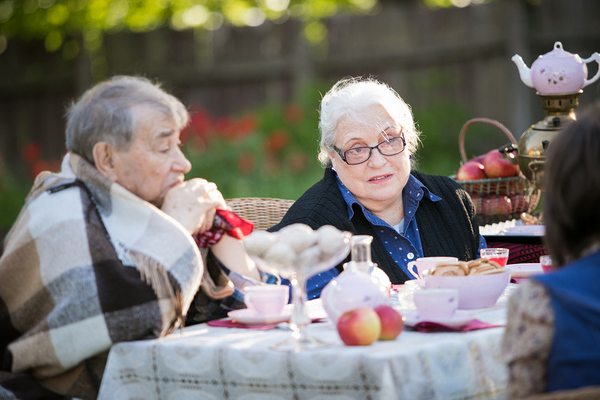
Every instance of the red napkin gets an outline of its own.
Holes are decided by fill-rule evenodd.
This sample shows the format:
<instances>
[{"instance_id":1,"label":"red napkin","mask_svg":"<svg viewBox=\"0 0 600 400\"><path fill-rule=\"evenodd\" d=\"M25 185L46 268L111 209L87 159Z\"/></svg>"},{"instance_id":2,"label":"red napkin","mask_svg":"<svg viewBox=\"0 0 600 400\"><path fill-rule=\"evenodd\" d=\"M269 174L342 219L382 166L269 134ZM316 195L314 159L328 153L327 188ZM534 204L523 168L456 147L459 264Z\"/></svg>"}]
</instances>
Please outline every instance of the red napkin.
<instances>
[{"instance_id":1,"label":"red napkin","mask_svg":"<svg viewBox=\"0 0 600 400\"><path fill-rule=\"evenodd\" d=\"M252 329L263 330L267 330L272 329L277 327L277 324L259 325L249 325L243 324L232 319L221 319L217 320L212 320L207 322L208 326L220 327L233 328Z\"/></svg>"},{"instance_id":2,"label":"red napkin","mask_svg":"<svg viewBox=\"0 0 600 400\"><path fill-rule=\"evenodd\" d=\"M416 331L428 333L429 332L467 332L473 330L483 329L504 326L484 322L474 319L462 327L456 328L449 327L445 325L433 322L424 321L416 324L412 327Z\"/></svg>"},{"instance_id":3,"label":"red napkin","mask_svg":"<svg viewBox=\"0 0 600 400\"><path fill-rule=\"evenodd\" d=\"M202 248L208 247L218 243L225 233L237 239L241 239L251 233L253 229L253 223L242 218L235 213L225 209L217 209L216 212L212 228L208 231L193 236L198 246Z\"/></svg>"},{"instance_id":4,"label":"red napkin","mask_svg":"<svg viewBox=\"0 0 600 400\"><path fill-rule=\"evenodd\" d=\"M276 328L278 324L256 325L247 325L239 322L233 319L229 319L225 319L213 320L207 322L207 325L215 327L237 328L248 329L267 330L271 329ZM311 320L311 323L325 322L326 318L316 318Z\"/></svg>"}]
</instances>

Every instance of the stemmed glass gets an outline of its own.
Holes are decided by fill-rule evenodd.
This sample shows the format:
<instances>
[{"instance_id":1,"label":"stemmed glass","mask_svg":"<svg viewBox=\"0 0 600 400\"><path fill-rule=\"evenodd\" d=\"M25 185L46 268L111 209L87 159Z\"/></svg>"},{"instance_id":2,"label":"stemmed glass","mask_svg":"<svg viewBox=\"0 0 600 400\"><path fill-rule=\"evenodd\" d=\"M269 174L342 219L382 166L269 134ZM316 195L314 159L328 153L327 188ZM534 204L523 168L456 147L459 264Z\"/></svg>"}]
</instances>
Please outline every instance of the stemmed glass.
<instances>
[{"instance_id":1,"label":"stemmed glass","mask_svg":"<svg viewBox=\"0 0 600 400\"><path fill-rule=\"evenodd\" d=\"M267 261L250 253L250 255L255 261L259 269L264 271L287 279L291 282L292 290L292 298L293 310L290 319L290 327L292 331L292 338L281 343L273 345L272 348L282 350L289 350L297 352L303 349L313 348L322 344L319 340L311 336L306 333L306 327L310 324L310 320L306 312L305 303L307 301L306 288L306 283L307 279L317 274L328 270L343 261L350 251L350 242L351 234L344 231L340 238L342 242L339 248L333 253L326 256L319 261L308 265L302 265L296 262L288 264L284 264Z\"/></svg>"}]
</instances>

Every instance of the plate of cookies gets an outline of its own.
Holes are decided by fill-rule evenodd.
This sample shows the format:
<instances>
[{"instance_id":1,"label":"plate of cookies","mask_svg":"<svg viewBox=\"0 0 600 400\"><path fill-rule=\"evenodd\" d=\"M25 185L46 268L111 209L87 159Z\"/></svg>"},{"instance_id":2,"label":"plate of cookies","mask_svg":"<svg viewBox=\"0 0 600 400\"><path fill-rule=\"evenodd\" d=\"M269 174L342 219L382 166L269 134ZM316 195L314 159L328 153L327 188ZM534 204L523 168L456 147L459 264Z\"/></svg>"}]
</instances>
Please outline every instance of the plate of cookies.
<instances>
[{"instance_id":1,"label":"plate of cookies","mask_svg":"<svg viewBox=\"0 0 600 400\"><path fill-rule=\"evenodd\" d=\"M498 262L485 258L480 258L468 262L462 261L438 263L430 272L431 275L440 276L466 276L485 275L505 272L506 271Z\"/></svg>"}]
</instances>

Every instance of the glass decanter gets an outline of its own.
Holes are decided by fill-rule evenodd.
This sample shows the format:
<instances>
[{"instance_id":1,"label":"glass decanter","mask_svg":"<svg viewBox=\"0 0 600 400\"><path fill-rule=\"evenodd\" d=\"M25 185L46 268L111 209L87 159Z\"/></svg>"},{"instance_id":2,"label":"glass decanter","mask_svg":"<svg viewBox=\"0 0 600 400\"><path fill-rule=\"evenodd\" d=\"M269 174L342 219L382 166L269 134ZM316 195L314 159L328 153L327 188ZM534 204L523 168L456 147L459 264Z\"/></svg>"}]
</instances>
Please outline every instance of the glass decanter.
<instances>
[{"instance_id":1,"label":"glass decanter","mask_svg":"<svg viewBox=\"0 0 600 400\"><path fill-rule=\"evenodd\" d=\"M345 311L360 307L374 308L380 305L389 303L389 293L387 288L379 282L377 278L371 275L377 265L371 260L371 250L372 236L366 235L356 235L351 237L351 261L344 264L344 270L340 275L329 282L322 291L321 296L323 307L334 324Z\"/></svg>"}]
</instances>

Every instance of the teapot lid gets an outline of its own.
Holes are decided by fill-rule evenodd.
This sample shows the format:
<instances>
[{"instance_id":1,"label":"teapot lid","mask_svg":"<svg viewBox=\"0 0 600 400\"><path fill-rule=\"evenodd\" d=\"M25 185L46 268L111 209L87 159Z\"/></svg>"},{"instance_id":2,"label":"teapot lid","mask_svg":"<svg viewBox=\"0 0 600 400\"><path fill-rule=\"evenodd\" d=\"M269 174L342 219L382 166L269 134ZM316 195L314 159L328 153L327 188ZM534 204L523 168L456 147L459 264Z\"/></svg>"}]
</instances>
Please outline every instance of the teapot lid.
<instances>
[{"instance_id":1,"label":"teapot lid","mask_svg":"<svg viewBox=\"0 0 600 400\"><path fill-rule=\"evenodd\" d=\"M577 56L573 54L564 50L562 44L559 40L554 43L554 49L540 57L549 58L561 58L568 57L572 58Z\"/></svg>"}]
</instances>

